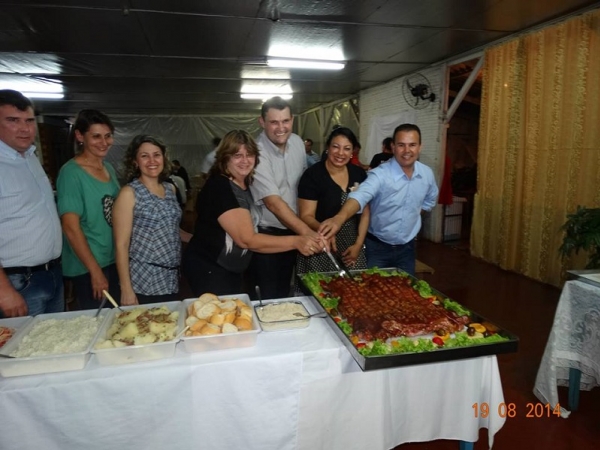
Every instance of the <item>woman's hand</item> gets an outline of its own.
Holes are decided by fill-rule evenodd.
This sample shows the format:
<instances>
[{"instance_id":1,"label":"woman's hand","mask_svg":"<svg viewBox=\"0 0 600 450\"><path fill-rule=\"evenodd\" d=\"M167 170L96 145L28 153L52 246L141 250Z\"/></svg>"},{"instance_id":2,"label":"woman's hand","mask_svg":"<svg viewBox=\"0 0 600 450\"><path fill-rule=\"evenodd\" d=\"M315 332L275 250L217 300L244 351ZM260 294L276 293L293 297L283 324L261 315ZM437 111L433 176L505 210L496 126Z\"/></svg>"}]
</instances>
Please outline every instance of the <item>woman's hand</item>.
<instances>
[{"instance_id":1,"label":"woman's hand","mask_svg":"<svg viewBox=\"0 0 600 450\"><path fill-rule=\"evenodd\" d=\"M360 252L362 245L355 244L347 248L342 254L342 259L345 264L350 267L355 265L357 259Z\"/></svg>"},{"instance_id":2,"label":"woman's hand","mask_svg":"<svg viewBox=\"0 0 600 450\"><path fill-rule=\"evenodd\" d=\"M91 282L93 293L94 298L99 301L103 298L103 290L108 290L109 286L108 281L105 276L102 270L100 268L99 270L90 272Z\"/></svg>"},{"instance_id":3,"label":"woman's hand","mask_svg":"<svg viewBox=\"0 0 600 450\"><path fill-rule=\"evenodd\" d=\"M125 290L121 289L121 305L123 306L134 305L138 305L139 303L135 294L133 290L131 289Z\"/></svg>"},{"instance_id":4,"label":"woman's hand","mask_svg":"<svg viewBox=\"0 0 600 450\"><path fill-rule=\"evenodd\" d=\"M303 235L305 236L296 236L296 248L302 255L307 256L311 256L321 252L323 248L323 241L321 237L317 235L315 236Z\"/></svg>"}]
</instances>

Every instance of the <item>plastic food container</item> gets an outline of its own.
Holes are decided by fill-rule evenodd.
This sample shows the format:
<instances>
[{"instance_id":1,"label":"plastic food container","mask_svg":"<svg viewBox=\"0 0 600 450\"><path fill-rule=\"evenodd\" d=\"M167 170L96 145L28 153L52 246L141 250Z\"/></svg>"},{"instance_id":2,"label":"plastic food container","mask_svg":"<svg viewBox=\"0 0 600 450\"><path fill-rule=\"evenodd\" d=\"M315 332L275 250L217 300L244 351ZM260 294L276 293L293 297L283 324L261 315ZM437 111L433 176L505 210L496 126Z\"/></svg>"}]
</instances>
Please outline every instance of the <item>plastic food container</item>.
<instances>
[{"instance_id":1,"label":"plastic food container","mask_svg":"<svg viewBox=\"0 0 600 450\"><path fill-rule=\"evenodd\" d=\"M184 350L189 353L238 348L255 346L258 334L261 330L255 312L252 318L252 330L244 331L239 331L235 333L220 334L207 336L183 336L181 340ZM248 294L238 294L232 295L219 296L220 300L235 299L239 299L252 308ZM198 299L196 298L183 300L185 315L187 318L187 307Z\"/></svg>"},{"instance_id":2,"label":"plastic food container","mask_svg":"<svg viewBox=\"0 0 600 450\"><path fill-rule=\"evenodd\" d=\"M0 319L0 327L9 328L14 329L13 337L17 333L19 329L25 326L32 318L31 316L26 316L22 317L16 317ZM0 336L0 353L2 353L4 345L9 342L12 337L5 342L2 344L4 338Z\"/></svg>"},{"instance_id":3,"label":"plastic food container","mask_svg":"<svg viewBox=\"0 0 600 450\"><path fill-rule=\"evenodd\" d=\"M298 301L290 301L286 302L276 302L265 304L262 306L256 305L255 308L256 315L263 331L284 331L309 327L308 326L310 322L309 313L303 304ZM306 317L295 316L293 313L299 313Z\"/></svg>"},{"instance_id":4,"label":"plastic food container","mask_svg":"<svg viewBox=\"0 0 600 450\"><path fill-rule=\"evenodd\" d=\"M91 356L90 350L108 316L108 313L102 313L98 318L99 324L99 328L94 337L83 351L72 353L25 357L11 358L0 358L0 374L4 377L9 377L76 370L80 370L84 368ZM44 320L55 319L61 320L70 319L81 316L94 316L98 310L86 310L82 311L73 311L57 313L43 314L34 317L18 330L10 341L6 343L1 352L5 354L9 354L16 349L21 341L31 330L37 323Z\"/></svg>"},{"instance_id":5,"label":"plastic food container","mask_svg":"<svg viewBox=\"0 0 600 450\"><path fill-rule=\"evenodd\" d=\"M104 365L118 365L173 357L178 340L174 339L170 341L159 342L139 345L134 345L116 348L98 349L94 348L97 343L105 339L107 332L113 323L117 314L122 312L115 308L111 311L109 316L100 331L97 338L93 344L91 351L94 353L99 364ZM169 302L140 305L121 306L121 308L126 311L141 307L149 309L155 307L166 306L171 312L178 311L179 313L176 335L180 333L184 325L184 313L181 300L180 301Z\"/></svg>"}]
</instances>

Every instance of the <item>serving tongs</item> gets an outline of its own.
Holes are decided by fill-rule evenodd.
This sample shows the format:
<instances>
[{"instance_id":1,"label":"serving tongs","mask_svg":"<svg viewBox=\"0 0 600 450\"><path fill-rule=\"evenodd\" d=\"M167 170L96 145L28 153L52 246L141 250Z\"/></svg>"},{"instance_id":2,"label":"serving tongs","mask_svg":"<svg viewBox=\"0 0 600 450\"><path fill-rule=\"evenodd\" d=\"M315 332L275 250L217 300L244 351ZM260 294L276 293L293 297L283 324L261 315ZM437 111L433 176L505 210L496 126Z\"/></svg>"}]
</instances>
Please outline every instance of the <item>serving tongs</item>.
<instances>
[{"instance_id":1,"label":"serving tongs","mask_svg":"<svg viewBox=\"0 0 600 450\"><path fill-rule=\"evenodd\" d=\"M111 295L105 290L101 291L103 292L104 296L114 307L122 312L124 312L124 311L117 303Z\"/></svg>"},{"instance_id":2,"label":"serving tongs","mask_svg":"<svg viewBox=\"0 0 600 450\"><path fill-rule=\"evenodd\" d=\"M341 258L338 258L332 253L325 248L323 250L327 255L335 267L341 277L347 278L353 281L355 281L354 277L351 275L350 271L345 264Z\"/></svg>"},{"instance_id":3,"label":"serving tongs","mask_svg":"<svg viewBox=\"0 0 600 450\"><path fill-rule=\"evenodd\" d=\"M97 318L100 314L106 303L108 297L104 296L103 297L98 308L96 314L95 312L94 318Z\"/></svg>"}]
</instances>

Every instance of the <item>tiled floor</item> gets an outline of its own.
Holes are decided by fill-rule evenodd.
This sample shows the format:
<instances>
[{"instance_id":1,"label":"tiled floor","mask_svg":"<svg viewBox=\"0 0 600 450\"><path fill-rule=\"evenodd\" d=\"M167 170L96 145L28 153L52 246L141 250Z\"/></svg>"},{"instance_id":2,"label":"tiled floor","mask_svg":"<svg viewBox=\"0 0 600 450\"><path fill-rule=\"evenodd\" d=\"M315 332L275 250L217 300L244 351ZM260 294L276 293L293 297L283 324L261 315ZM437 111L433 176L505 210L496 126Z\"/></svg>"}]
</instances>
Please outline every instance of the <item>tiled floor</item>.
<instances>
[{"instance_id":1,"label":"tiled floor","mask_svg":"<svg viewBox=\"0 0 600 450\"><path fill-rule=\"evenodd\" d=\"M540 403L532 392L538 368L552 323L560 290L513 273L505 271L470 256L466 244L436 244L425 241L418 241L418 259L435 269L435 274L423 274L423 278L438 290L516 334L521 338L518 353L498 356L506 404L513 403L517 406L517 417L508 420L503 428L496 434L493 450L517 449L588 450L600 448L600 387L590 391L581 391L579 410L571 413L569 419L555 418L526 418L527 403ZM458 450L458 443L454 441L435 441L430 443L407 444L400 446L395 450ZM487 448L487 432L482 428L478 442L474 445L476 450ZM567 405L567 388L559 388L560 401Z\"/></svg>"}]
</instances>

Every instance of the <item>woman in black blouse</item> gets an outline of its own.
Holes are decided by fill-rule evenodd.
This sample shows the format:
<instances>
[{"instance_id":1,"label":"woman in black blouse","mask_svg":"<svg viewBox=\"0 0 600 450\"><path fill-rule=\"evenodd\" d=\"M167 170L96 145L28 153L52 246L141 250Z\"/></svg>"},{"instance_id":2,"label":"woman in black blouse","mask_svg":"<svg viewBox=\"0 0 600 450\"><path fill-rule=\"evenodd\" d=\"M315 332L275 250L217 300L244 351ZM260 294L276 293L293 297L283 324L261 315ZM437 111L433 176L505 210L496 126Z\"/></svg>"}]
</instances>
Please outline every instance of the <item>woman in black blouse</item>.
<instances>
[{"instance_id":1,"label":"woman in black blouse","mask_svg":"<svg viewBox=\"0 0 600 450\"><path fill-rule=\"evenodd\" d=\"M358 145L358 140L351 130L344 127L333 129L326 143L327 151L327 158L312 166L304 172L299 183L298 192L298 206L300 218L313 230L318 231L321 222L335 215L341 208L350 192L356 189L367 176L365 170L349 163L352 156L353 148ZM362 215L357 215L348 220L342 227L336 237L335 245L344 262L350 267L357 269L366 269L366 261L363 246L369 222L369 209L368 205L364 209ZM297 263L297 273L304 273L314 271L336 271L328 256L322 253L307 257L299 255Z\"/></svg>"}]
</instances>

